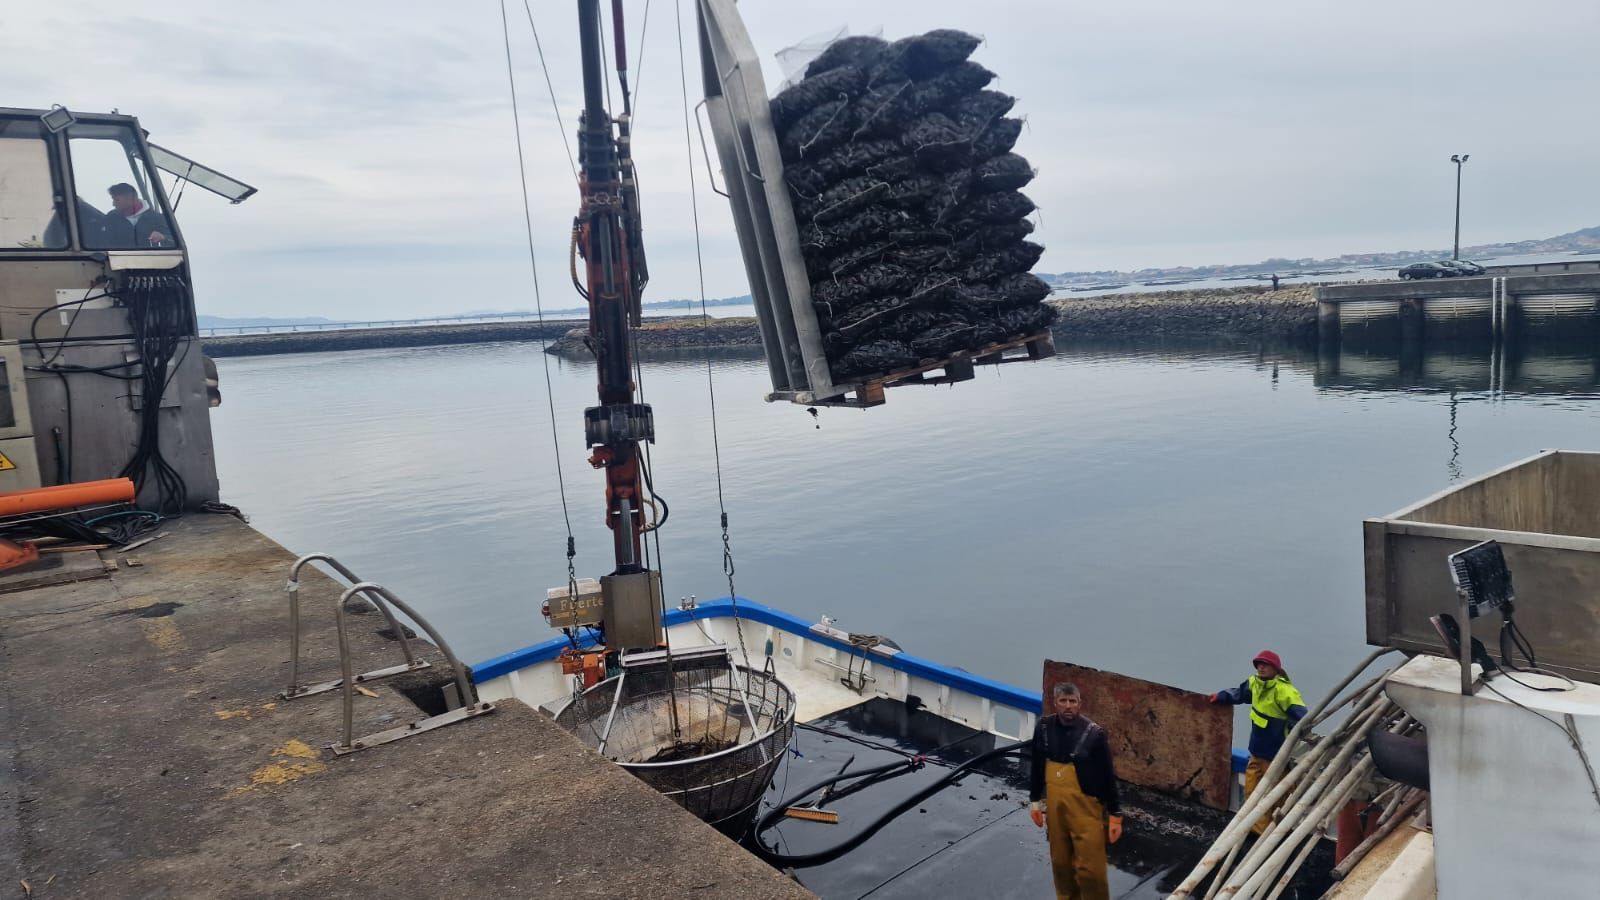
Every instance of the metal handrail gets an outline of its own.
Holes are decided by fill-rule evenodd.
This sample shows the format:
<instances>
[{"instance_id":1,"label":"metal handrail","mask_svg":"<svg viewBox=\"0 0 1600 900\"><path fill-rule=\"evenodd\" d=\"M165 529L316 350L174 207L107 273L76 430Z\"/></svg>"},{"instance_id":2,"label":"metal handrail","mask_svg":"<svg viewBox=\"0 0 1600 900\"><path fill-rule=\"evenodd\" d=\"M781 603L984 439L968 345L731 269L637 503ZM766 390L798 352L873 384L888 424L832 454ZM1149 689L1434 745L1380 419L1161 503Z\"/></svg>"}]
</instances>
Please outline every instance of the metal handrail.
<instances>
[{"instance_id":1,"label":"metal handrail","mask_svg":"<svg viewBox=\"0 0 1600 900\"><path fill-rule=\"evenodd\" d=\"M305 555L297 559L292 566L286 589L289 595L291 640L291 677L288 687L282 696L287 700L308 694L307 688L300 683L299 675L300 653L300 629L299 574L303 567L313 562L322 561L352 584L362 584L362 580L330 554L318 552ZM403 626L389 608L383 595L370 590L364 592L384 616L390 628L394 629L405 659L403 671L425 667L426 663L419 665ZM350 675L347 670L343 676L349 681ZM376 671L367 675L378 676ZM345 601L341 600L341 611Z\"/></svg>"},{"instance_id":2,"label":"metal handrail","mask_svg":"<svg viewBox=\"0 0 1600 900\"><path fill-rule=\"evenodd\" d=\"M336 610L336 626L339 644L342 679L344 741L342 747L345 751L360 749L363 745L355 741L353 735L354 681L352 677L348 633L345 621L345 604L351 597L365 593L375 594L397 607L426 633L451 666L463 709L476 707L476 696L467 677L465 668L436 629L412 608L386 588L376 583L363 581L356 583L341 594Z\"/></svg>"}]
</instances>

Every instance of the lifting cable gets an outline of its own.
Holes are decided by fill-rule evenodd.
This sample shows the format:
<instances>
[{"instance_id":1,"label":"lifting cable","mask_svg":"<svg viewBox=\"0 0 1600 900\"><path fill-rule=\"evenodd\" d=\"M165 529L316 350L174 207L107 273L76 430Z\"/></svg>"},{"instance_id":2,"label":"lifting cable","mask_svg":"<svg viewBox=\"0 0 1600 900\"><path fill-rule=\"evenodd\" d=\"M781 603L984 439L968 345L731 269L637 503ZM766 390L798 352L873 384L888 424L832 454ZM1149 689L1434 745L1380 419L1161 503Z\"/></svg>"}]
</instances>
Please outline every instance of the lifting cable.
<instances>
[{"instance_id":1,"label":"lifting cable","mask_svg":"<svg viewBox=\"0 0 1600 900\"><path fill-rule=\"evenodd\" d=\"M569 167L576 182L581 182L566 131L560 126L561 118L560 109L537 31L528 1L524 0L523 4L534 39L537 52L546 83L556 122L569 162ZM502 1L501 7L503 28L506 32L508 64L508 70L510 64L508 27L505 20L504 0ZM519 129L519 147L520 145L520 127ZM515 99L513 95L513 104L515 107Z\"/></svg>"},{"instance_id":2,"label":"lifting cable","mask_svg":"<svg viewBox=\"0 0 1600 900\"><path fill-rule=\"evenodd\" d=\"M686 154L687 161L702 323L706 338L705 356L712 442L720 517L724 573L727 579L730 603L741 654L746 670L751 667L738 610L738 597L734 582L735 568L729 533L729 519L726 507L720 458L720 448L709 322L706 298L703 257L697 198L695 187L693 146L689 121L690 109L688 97L682 22L681 0L674 0Z\"/></svg>"},{"instance_id":3,"label":"lifting cable","mask_svg":"<svg viewBox=\"0 0 1600 900\"><path fill-rule=\"evenodd\" d=\"M540 326L538 339L544 374L553 452L566 535L566 554L569 597L576 598L578 594L575 567L575 542L565 488L548 354L545 350L544 318L534 242L519 113L505 1L501 0L500 9L515 132L528 251L535 298L537 318ZM576 636L571 628L563 629L574 648L578 647Z\"/></svg>"}]
</instances>

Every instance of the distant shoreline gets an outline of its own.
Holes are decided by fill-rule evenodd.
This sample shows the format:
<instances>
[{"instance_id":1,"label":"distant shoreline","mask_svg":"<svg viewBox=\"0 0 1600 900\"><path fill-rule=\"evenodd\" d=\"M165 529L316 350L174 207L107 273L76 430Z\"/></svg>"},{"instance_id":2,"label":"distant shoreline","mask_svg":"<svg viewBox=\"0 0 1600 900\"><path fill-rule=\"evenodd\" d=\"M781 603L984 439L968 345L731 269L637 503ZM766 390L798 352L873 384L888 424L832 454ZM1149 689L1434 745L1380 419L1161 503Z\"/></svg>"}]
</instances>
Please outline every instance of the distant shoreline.
<instances>
[{"instance_id":1,"label":"distant shoreline","mask_svg":"<svg viewBox=\"0 0 1600 900\"><path fill-rule=\"evenodd\" d=\"M1062 313L1053 329L1058 339L1133 339L1149 337L1248 338L1300 344L1314 341L1316 330L1314 287L1298 285L1274 291L1264 286L1110 295L1049 301ZM217 336L201 338L204 351L214 358L503 342L547 342L547 352L573 358L589 356L582 339L584 319L563 319L544 322L507 322ZM754 317L715 318L704 324L698 316L651 318L637 333L641 351L711 348L760 348L760 332Z\"/></svg>"}]
</instances>

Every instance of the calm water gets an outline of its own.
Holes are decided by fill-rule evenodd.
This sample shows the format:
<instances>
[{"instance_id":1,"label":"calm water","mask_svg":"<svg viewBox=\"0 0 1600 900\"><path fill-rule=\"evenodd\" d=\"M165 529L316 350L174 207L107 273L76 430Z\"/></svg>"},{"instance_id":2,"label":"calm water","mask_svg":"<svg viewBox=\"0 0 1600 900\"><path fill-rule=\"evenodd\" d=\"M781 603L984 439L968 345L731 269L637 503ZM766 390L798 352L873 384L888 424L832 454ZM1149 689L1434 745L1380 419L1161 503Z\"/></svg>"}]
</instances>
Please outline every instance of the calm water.
<instances>
[{"instance_id":1,"label":"calm water","mask_svg":"<svg viewBox=\"0 0 1600 900\"><path fill-rule=\"evenodd\" d=\"M1488 392L1487 368L1440 355L1403 374L1397 362L1350 353L1338 369L1301 356L1238 349L1067 349L1053 360L986 370L966 385L895 390L884 408L823 411L817 424L800 407L765 404L766 370L760 359L719 360L715 366L725 489L741 594L811 619L827 613L852 630L888 634L909 651L1020 685L1035 685L1047 656L1205 691L1239 682L1256 650L1273 647L1309 694L1327 686L1363 652L1361 518L1385 514L1450 483L1549 447L1600 447L1594 355L1528 356L1505 392ZM470 662L550 637L537 612L547 587L565 583L564 532L539 350L532 343L219 359L224 404L213 415L224 499L245 509L256 526L296 552L329 551L423 609ZM661 538L668 595L724 596L704 362L688 359L647 362L644 390L656 409L655 481L672 508ZM583 461L581 409L594 398L592 365L551 359L559 440L582 576L611 570L600 475Z\"/></svg>"}]
</instances>

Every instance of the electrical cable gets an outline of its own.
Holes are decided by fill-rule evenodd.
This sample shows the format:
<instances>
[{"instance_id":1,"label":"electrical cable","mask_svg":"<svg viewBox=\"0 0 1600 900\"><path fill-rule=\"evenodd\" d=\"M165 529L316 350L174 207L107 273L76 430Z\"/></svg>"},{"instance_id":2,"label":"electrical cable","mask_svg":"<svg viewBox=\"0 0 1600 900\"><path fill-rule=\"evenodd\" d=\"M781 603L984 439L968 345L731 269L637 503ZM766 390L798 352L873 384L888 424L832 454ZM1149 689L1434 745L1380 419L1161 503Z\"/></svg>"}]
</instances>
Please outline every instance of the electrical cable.
<instances>
[{"instance_id":1,"label":"electrical cable","mask_svg":"<svg viewBox=\"0 0 1600 900\"><path fill-rule=\"evenodd\" d=\"M1512 705L1548 722L1563 732L1569 743L1578 755L1587 777L1596 803L1600 806L1600 782L1583 746L1581 735L1577 731L1571 714L1565 714L1566 725L1508 696L1494 687L1487 678L1481 678L1480 682L1482 686Z\"/></svg>"},{"instance_id":2,"label":"electrical cable","mask_svg":"<svg viewBox=\"0 0 1600 900\"><path fill-rule=\"evenodd\" d=\"M812 794L846 780L869 779L830 793L833 798L861 789L892 774L901 774L921 768L924 759L917 757L850 773L836 775L807 787L791 799L787 798L759 819L751 835L756 854L771 864L783 866L806 866L819 865L838 858L861 844L896 818L957 781L978 766L1006 755L1019 754L1027 750L1030 741L1020 741L979 754L910 796L868 823L864 828L845 840L823 850L800 854L781 853L764 844L760 836L783 818L786 810Z\"/></svg>"}]
</instances>

